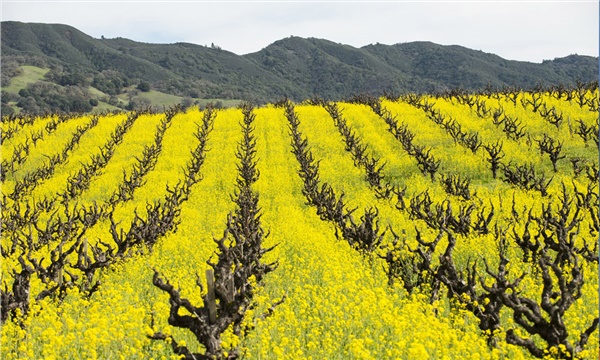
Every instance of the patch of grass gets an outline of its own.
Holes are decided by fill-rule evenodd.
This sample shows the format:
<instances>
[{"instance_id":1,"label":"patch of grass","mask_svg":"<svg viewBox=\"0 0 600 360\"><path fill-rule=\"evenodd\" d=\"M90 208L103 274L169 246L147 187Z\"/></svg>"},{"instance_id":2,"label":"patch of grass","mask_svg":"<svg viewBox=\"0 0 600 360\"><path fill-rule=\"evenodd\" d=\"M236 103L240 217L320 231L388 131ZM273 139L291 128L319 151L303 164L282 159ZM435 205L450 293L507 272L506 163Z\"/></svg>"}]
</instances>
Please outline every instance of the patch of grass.
<instances>
[{"instance_id":1,"label":"patch of grass","mask_svg":"<svg viewBox=\"0 0 600 360\"><path fill-rule=\"evenodd\" d=\"M89 88L88 86L88 91L90 94L92 96L99 99L105 97L109 97L109 95L91 86Z\"/></svg>"},{"instance_id":2,"label":"patch of grass","mask_svg":"<svg viewBox=\"0 0 600 360\"><path fill-rule=\"evenodd\" d=\"M50 69L41 68L34 66L25 65L21 67L24 73L11 79L11 84L6 87L2 87L2 90L16 94L22 89L26 88L28 84L34 83L40 81L44 81L44 76ZM158 109L182 103L183 97L165 93L151 89L149 92L139 92L137 96L145 98L151 102L151 106ZM99 105L95 107L92 112L98 112L119 110L118 107L111 105L104 101L111 96L93 87L89 86L87 89L91 97L99 100ZM225 108L237 106L241 100L221 99L205 99L193 98L193 102L203 107L207 104L219 102ZM129 103L129 95L125 92L117 96L121 104L125 105ZM13 107L18 114L20 109L19 109L14 103ZM134 90L133 86L124 90Z\"/></svg>"},{"instance_id":3,"label":"patch of grass","mask_svg":"<svg viewBox=\"0 0 600 360\"><path fill-rule=\"evenodd\" d=\"M22 74L11 79L11 84L6 87L2 87L2 90L14 93L18 93L20 89L26 88L28 84L33 83L44 80L44 75L51 69L46 69L33 66L23 65L25 66L21 66L23 72Z\"/></svg>"},{"instance_id":4,"label":"patch of grass","mask_svg":"<svg viewBox=\"0 0 600 360\"><path fill-rule=\"evenodd\" d=\"M180 103L183 98L175 95L168 94L153 90L146 92L139 92L135 97L148 99L153 107L161 107L166 106L166 107ZM133 86L129 88L126 88L122 94L117 95L117 98L124 103L129 103L129 94L125 91L129 90L133 90Z\"/></svg>"},{"instance_id":5,"label":"patch of grass","mask_svg":"<svg viewBox=\"0 0 600 360\"><path fill-rule=\"evenodd\" d=\"M153 90L146 92L140 92L138 96L146 98L151 102L153 106L167 106L174 105L180 103L183 98L175 95L168 94Z\"/></svg>"},{"instance_id":6,"label":"patch of grass","mask_svg":"<svg viewBox=\"0 0 600 360\"><path fill-rule=\"evenodd\" d=\"M99 101L99 104L93 108L92 113L98 113L106 111L121 110L121 109L115 106L114 106L102 101Z\"/></svg>"},{"instance_id":7,"label":"patch of grass","mask_svg":"<svg viewBox=\"0 0 600 360\"><path fill-rule=\"evenodd\" d=\"M16 104L18 103L14 102L9 102L8 105L13 108L14 114L19 114L21 112L21 108L19 108Z\"/></svg>"}]
</instances>

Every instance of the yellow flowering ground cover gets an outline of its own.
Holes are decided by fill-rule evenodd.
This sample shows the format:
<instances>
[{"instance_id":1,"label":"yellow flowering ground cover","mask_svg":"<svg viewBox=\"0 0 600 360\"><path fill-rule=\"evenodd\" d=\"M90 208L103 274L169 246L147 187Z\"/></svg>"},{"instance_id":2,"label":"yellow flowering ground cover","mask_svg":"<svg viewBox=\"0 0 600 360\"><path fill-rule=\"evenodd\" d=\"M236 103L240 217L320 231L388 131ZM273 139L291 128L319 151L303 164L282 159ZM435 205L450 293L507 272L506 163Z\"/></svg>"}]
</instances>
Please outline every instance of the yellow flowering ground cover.
<instances>
[{"instance_id":1,"label":"yellow flowering ground cover","mask_svg":"<svg viewBox=\"0 0 600 360\"><path fill-rule=\"evenodd\" d=\"M47 134L37 145L34 149L30 150L30 154L23 163L22 165L17 168L14 174L9 171L3 185L3 194L11 194L15 181L21 180L32 171L46 163L49 157L60 153L65 146L69 141L72 135L76 130L78 126L83 126L91 120L86 116L79 116L73 118L66 122L59 124L51 134ZM5 145L2 143L2 152L3 160L5 155ZM11 150L6 150L8 155Z\"/></svg>"},{"instance_id":2,"label":"yellow flowering ground cover","mask_svg":"<svg viewBox=\"0 0 600 360\"><path fill-rule=\"evenodd\" d=\"M22 124L17 121L11 122L2 122L2 133L6 140L3 139L2 148L3 160L12 161L17 151L22 151L26 153L25 148L31 149L44 141L45 137L52 133L47 130L46 126L54 120L54 117L47 116L42 118L38 117L34 118L32 122L25 122ZM16 166L10 168L17 170L26 159L17 162ZM5 137L9 134L8 138Z\"/></svg>"},{"instance_id":3,"label":"yellow flowering ground cover","mask_svg":"<svg viewBox=\"0 0 600 360\"><path fill-rule=\"evenodd\" d=\"M384 119L367 104L342 102L336 103L353 134L366 146L366 155L380 160L384 184L403 190L404 204L395 196L382 196L368 180L363 164L356 161L325 105L270 105L254 108L251 128L256 140L255 164L259 174L252 188L257 193L261 227L266 231L264 263L278 262L278 267L259 282L251 280L251 304L241 323L230 326L220 334L221 358L278 359L526 359L536 357L593 359L598 355L598 331L592 326L598 317L598 185L598 150L592 134L584 141L578 121L597 130L597 115L576 103L546 92L513 94L477 95L491 112L483 115L457 97L423 96L436 112L456 120L464 132L478 132L483 145L502 141L504 156L494 179L483 146L474 153L456 141L417 104L403 99L375 99L390 115L414 134L413 145L427 147L441 164L433 177L421 172L415 152L399 142ZM14 172L6 172L2 182L2 323L0 353L3 359L83 359L179 358L170 342L200 354L205 346L187 329L170 326L170 296L152 284L155 270L194 305L204 309L211 301L206 271L220 254L215 239L222 238L240 190L240 145L244 115L242 109L217 110L209 123L210 111L191 108L186 111L100 115L95 126L80 130L94 119L87 116L67 118L48 133L45 129L53 117L30 120L1 144L3 161L37 132L45 132ZM337 222L327 221L308 199L299 161L292 151L289 111L295 111L302 136L318 169L318 188L327 184L352 215ZM120 139L111 145L109 160L101 165L85 186L66 200L60 195L103 149L116 130L131 119ZM10 196L24 176L45 166L45 155L59 154L78 130L82 137L45 179L32 183L20 196ZM510 183L505 169L526 163L551 178L545 194L522 183ZM526 135L512 140L493 121L492 111L502 108L505 116L520 118ZM118 198L114 193L125 186L153 143L158 150L129 197ZM382 239L371 251L361 250L344 238L352 228L364 237L374 230ZM563 145L555 173L550 157L537 146L546 134ZM470 198L455 195L443 181L451 174L470 179ZM526 101L543 101L547 110L553 107L564 116L558 126L552 124ZM523 323L522 317L529 315L528 324L566 334L551 346L552 337ZM377 227L364 221L365 210L376 208ZM519 315L515 301L527 302L530 312ZM498 316L490 320L496 327L486 327L481 319L489 313ZM180 308L178 315L201 316ZM191 174L194 162L199 165L197 175ZM7 120L2 131L15 126ZM150 339L164 333L166 340ZM168 126L160 127L170 115Z\"/></svg>"}]
</instances>

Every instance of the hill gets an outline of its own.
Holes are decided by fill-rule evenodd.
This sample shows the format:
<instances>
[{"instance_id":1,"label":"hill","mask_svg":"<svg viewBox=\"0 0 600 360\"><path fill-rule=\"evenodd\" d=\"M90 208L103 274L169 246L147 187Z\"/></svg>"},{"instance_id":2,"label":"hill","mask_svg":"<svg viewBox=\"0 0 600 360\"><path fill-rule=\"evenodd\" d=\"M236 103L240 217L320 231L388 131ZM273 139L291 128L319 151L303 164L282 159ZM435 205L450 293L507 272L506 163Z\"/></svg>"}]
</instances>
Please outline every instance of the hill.
<instances>
[{"instance_id":1,"label":"hill","mask_svg":"<svg viewBox=\"0 0 600 360\"><path fill-rule=\"evenodd\" d=\"M497 88L506 86L531 88L537 85L573 84L578 80L588 82L597 80L597 58L576 55L535 63L506 60L496 55L457 46L444 46L428 42L415 42L392 45L374 44L358 48L321 39L293 37L282 39L255 53L238 55L215 46L209 47L186 43L164 44L143 43L123 38L96 39L68 25L10 22L1 22L2 84L4 90L19 73L19 68L28 65L50 70L45 75L46 81L62 86L79 86L84 89L91 87L105 95L100 101L110 102L111 97L130 92L129 98L139 96L134 92L138 86L183 98L198 99L241 99L260 103L276 100L284 96L297 100L318 96L331 99L340 99L357 93L380 94L385 91L400 92L422 92L441 91L459 87L470 90L479 90L489 85ZM89 93L83 95L93 98L98 92ZM121 102L112 100L113 105L120 106Z\"/></svg>"}]
</instances>

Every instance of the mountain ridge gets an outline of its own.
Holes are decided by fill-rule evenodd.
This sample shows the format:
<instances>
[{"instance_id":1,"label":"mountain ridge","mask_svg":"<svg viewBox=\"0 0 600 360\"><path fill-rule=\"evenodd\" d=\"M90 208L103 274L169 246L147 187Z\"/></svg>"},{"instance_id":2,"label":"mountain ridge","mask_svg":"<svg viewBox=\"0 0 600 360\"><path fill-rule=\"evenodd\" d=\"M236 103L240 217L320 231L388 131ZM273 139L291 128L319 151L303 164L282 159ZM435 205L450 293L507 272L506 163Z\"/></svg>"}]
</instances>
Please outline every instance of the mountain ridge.
<instances>
[{"instance_id":1,"label":"mountain ridge","mask_svg":"<svg viewBox=\"0 0 600 360\"><path fill-rule=\"evenodd\" d=\"M346 98L358 93L377 95L387 92L432 92L461 88L473 91L481 90L487 86L496 88L507 87L531 88L537 85L572 85L577 81L590 82L598 80L598 57L572 55L536 63L508 60L496 55L458 45L441 45L426 41L400 43L392 45L370 44L358 48L324 39L299 37L293 36L278 40L258 51L241 56L215 46L210 47L182 42L167 44L144 43L120 37L96 39L69 25L32 23L6 21L1 23L1 51L3 60L14 60L23 64L42 63L48 68L62 67L63 74L78 74L103 90L105 78L118 76L127 84L148 83L152 89L175 95L196 98L240 99L257 102L271 102L286 96L298 101L316 96L334 100ZM3 83L11 78L3 72Z\"/></svg>"}]
</instances>

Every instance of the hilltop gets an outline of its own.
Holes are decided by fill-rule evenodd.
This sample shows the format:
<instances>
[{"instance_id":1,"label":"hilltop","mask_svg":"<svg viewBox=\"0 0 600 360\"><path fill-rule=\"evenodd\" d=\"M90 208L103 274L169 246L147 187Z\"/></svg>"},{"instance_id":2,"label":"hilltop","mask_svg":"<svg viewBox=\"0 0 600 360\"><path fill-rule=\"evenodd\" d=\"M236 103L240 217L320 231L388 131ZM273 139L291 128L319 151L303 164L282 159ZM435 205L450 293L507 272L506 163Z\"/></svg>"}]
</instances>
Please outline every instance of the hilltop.
<instances>
[{"instance_id":1,"label":"hilltop","mask_svg":"<svg viewBox=\"0 0 600 360\"><path fill-rule=\"evenodd\" d=\"M187 43L161 44L142 43L123 38L96 39L68 25L12 22L2 22L1 35L3 105L10 103L24 109L53 110L80 109L68 101L76 97L82 102L89 101L106 109L183 101L189 103L200 99L245 100L260 103L274 101L286 96L297 101L315 96L335 100L361 93L378 95L384 92L430 92L460 88L479 91L487 86L497 88L506 87L532 88L537 85L572 85L578 80L588 82L597 80L597 57L573 55L537 63L506 60L496 55L455 45L447 46L426 42L415 42L391 45L373 44L358 48L322 39L291 37L279 40L254 54L238 55L215 46L204 46ZM48 105L41 94L55 91L64 103Z\"/></svg>"}]
</instances>

